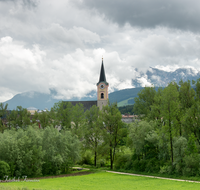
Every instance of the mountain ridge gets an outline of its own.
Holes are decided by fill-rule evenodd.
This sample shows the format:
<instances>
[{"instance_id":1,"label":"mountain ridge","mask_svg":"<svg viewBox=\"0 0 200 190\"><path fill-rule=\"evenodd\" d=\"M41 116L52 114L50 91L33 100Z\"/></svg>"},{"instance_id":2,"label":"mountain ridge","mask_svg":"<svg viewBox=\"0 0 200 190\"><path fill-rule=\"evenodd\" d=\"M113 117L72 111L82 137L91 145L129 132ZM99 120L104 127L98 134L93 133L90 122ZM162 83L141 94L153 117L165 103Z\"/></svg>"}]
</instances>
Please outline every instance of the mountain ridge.
<instances>
[{"instance_id":1,"label":"mountain ridge","mask_svg":"<svg viewBox=\"0 0 200 190\"><path fill-rule=\"evenodd\" d=\"M109 94L109 101L112 103L117 102L119 106L129 105L134 104L134 97L137 97L138 92L146 86L164 87L168 85L172 80L178 83L181 79L184 81L191 80L189 81L200 79L200 72L192 68L180 68L173 71L165 71L161 69L151 67L145 72L147 73L142 73L133 79L132 80L132 84L133 88L131 88L120 90L115 89L115 91ZM46 108L49 109L57 102L62 101L62 99L56 99L57 91L50 89L50 94L48 94L32 91L26 92L16 95L11 99L3 103L8 103L8 109L16 109L17 106L21 106L25 108L31 107L35 107L41 110ZM96 90L93 90L81 98L75 97L63 101L84 101L97 100Z\"/></svg>"}]
</instances>

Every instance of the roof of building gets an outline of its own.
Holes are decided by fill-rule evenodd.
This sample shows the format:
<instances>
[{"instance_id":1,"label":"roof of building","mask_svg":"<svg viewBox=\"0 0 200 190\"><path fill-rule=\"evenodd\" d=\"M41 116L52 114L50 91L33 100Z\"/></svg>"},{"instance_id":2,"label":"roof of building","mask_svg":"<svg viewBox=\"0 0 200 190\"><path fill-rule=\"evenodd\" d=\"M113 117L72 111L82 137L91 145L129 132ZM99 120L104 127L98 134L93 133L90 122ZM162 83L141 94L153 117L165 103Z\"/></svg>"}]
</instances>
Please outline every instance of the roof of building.
<instances>
[{"instance_id":1,"label":"roof of building","mask_svg":"<svg viewBox=\"0 0 200 190\"><path fill-rule=\"evenodd\" d=\"M122 118L138 118L138 115L122 115Z\"/></svg>"},{"instance_id":2,"label":"roof of building","mask_svg":"<svg viewBox=\"0 0 200 190\"><path fill-rule=\"evenodd\" d=\"M99 81L97 84L98 86L99 83L104 82L106 84L108 84L106 80L105 72L103 63L103 59L102 57L102 62L100 74Z\"/></svg>"}]
</instances>

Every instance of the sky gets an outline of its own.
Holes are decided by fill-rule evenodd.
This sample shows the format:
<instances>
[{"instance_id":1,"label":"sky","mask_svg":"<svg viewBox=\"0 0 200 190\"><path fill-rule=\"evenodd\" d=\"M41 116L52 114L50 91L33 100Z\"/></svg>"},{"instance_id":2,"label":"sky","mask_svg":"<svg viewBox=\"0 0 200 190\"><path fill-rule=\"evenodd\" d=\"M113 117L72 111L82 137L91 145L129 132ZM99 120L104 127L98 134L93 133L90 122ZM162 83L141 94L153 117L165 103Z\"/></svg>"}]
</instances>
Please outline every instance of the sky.
<instances>
[{"instance_id":1,"label":"sky","mask_svg":"<svg viewBox=\"0 0 200 190\"><path fill-rule=\"evenodd\" d=\"M172 71L178 68L191 67L199 71L200 67L200 0L169 0L165 1L157 0L51 0L0 0L0 102L4 102L19 93L30 91L35 91L45 93L50 93L50 89L56 90L57 94L56 98L68 99L74 96L79 97L83 97L92 90L96 90L96 84L99 79L102 57L103 57L107 81L109 84L109 92L118 89L132 88L132 79L140 75L141 72L145 73L149 68L153 67L168 71Z\"/></svg>"}]
</instances>

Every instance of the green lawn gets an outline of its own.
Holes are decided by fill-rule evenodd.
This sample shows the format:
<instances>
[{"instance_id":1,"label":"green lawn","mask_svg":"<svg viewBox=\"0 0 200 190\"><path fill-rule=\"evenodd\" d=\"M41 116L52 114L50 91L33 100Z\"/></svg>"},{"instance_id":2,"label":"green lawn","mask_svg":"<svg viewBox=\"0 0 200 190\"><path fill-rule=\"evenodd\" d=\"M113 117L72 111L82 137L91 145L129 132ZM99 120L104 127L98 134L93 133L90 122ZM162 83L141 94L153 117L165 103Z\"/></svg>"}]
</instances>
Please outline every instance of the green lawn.
<instances>
[{"instance_id":1,"label":"green lawn","mask_svg":"<svg viewBox=\"0 0 200 190\"><path fill-rule=\"evenodd\" d=\"M166 190L186 190L190 189L195 190L200 189L200 184L196 183L186 182L171 181L169 180L150 178L124 175L108 173L104 172L99 172L101 173L96 173L82 176L66 177L61 178L45 179L40 180L40 182L17 182L0 184L4 186L26 187L29 189L44 189L51 190L49 189L72 190L109 190L131 190L135 189L140 190L159 190L157 189Z\"/></svg>"}]
</instances>

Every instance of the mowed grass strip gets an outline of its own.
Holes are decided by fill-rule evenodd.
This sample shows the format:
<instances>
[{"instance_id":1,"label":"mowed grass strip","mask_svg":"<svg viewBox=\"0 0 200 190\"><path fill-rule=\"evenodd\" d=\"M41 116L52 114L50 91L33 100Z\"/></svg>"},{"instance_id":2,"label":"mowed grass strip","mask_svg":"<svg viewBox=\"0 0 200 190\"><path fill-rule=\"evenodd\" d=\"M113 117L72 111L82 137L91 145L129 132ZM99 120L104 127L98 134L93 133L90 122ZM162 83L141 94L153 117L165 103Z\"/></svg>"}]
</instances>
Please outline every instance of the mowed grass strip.
<instances>
[{"instance_id":1,"label":"mowed grass strip","mask_svg":"<svg viewBox=\"0 0 200 190\"><path fill-rule=\"evenodd\" d=\"M185 182L173 181L162 179L151 178L135 176L131 176L111 173L102 172L100 173L96 173L82 176L66 177L57 178L45 179L40 180L40 182L22 182L4 183L0 185L14 187L14 186L18 188L26 187L29 189L44 189L49 190L53 189L58 190L56 189L65 190L103 190L107 189L112 190L131 190L135 189L142 190L153 190L157 189L168 190L186 190L191 189L195 190L200 189L200 184L198 183Z\"/></svg>"}]
</instances>

